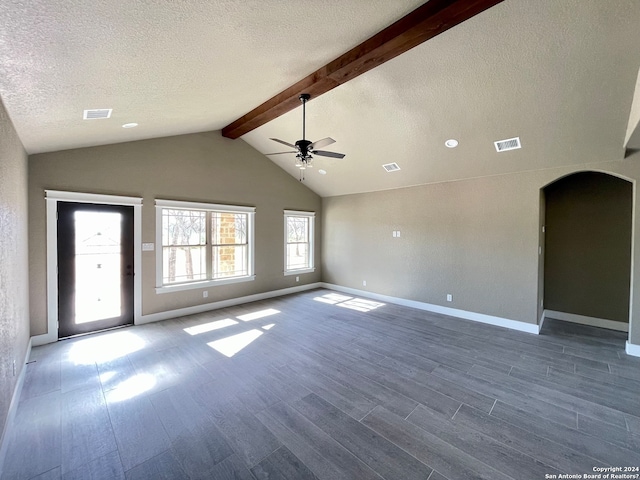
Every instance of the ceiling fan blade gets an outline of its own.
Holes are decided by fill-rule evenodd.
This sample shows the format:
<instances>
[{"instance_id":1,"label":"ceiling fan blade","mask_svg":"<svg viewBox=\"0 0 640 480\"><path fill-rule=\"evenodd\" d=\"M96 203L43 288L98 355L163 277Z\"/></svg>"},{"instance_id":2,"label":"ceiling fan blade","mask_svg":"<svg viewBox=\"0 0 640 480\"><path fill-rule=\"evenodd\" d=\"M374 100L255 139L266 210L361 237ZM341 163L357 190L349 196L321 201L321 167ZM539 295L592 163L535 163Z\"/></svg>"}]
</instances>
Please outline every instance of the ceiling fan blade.
<instances>
[{"instance_id":1,"label":"ceiling fan blade","mask_svg":"<svg viewBox=\"0 0 640 480\"><path fill-rule=\"evenodd\" d=\"M313 150L311 153L315 155L324 156L326 157L337 158L341 159L345 157L345 154L334 152L318 150Z\"/></svg>"},{"instance_id":2,"label":"ceiling fan blade","mask_svg":"<svg viewBox=\"0 0 640 480\"><path fill-rule=\"evenodd\" d=\"M272 153L267 153L264 155L270 155L287 154L295 154L300 153L297 150L295 151L278 152Z\"/></svg>"},{"instance_id":3,"label":"ceiling fan blade","mask_svg":"<svg viewBox=\"0 0 640 480\"><path fill-rule=\"evenodd\" d=\"M296 148L296 146L295 145L284 141L279 139L273 138L271 138L269 139L279 143L283 144L292 148Z\"/></svg>"},{"instance_id":4,"label":"ceiling fan blade","mask_svg":"<svg viewBox=\"0 0 640 480\"><path fill-rule=\"evenodd\" d=\"M336 142L336 141L329 137L325 138L317 141L310 144L308 148L311 150L318 148L324 147Z\"/></svg>"}]
</instances>

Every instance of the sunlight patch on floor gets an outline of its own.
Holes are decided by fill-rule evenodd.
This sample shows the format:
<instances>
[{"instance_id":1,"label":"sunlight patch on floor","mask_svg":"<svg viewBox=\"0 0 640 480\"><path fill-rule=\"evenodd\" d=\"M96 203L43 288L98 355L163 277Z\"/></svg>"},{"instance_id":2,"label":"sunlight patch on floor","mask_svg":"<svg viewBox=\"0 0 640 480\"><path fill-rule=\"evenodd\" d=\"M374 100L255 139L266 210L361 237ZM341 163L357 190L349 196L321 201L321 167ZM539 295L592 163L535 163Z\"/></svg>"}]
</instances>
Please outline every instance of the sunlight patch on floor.
<instances>
[{"instance_id":1,"label":"sunlight patch on floor","mask_svg":"<svg viewBox=\"0 0 640 480\"><path fill-rule=\"evenodd\" d=\"M114 371L110 371L104 373L99 376L101 382L103 383L107 382L113 378L116 374L116 372Z\"/></svg>"},{"instance_id":2,"label":"sunlight patch on floor","mask_svg":"<svg viewBox=\"0 0 640 480\"><path fill-rule=\"evenodd\" d=\"M330 293L332 294L327 294L319 297L315 297L314 300L319 302L331 304L335 304L349 300L354 297L351 297L334 293Z\"/></svg>"},{"instance_id":3,"label":"sunlight patch on floor","mask_svg":"<svg viewBox=\"0 0 640 480\"><path fill-rule=\"evenodd\" d=\"M70 349L69 354L69 358L77 365L83 364L87 365L95 362L102 363L117 359L134 352L140 350L145 347L146 342L137 335L128 331L117 331L119 332L104 334L97 337L77 340Z\"/></svg>"},{"instance_id":4,"label":"sunlight patch on floor","mask_svg":"<svg viewBox=\"0 0 640 480\"><path fill-rule=\"evenodd\" d=\"M385 305L385 303L377 302L370 300L362 299L333 293L313 298L315 301L335 305L341 307L363 312L368 312Z\"/></svg>"},{"instance_id":5,"label":"sunlight patch on floor","mask_svg":"<svg viewBox=\"0 0 640 480\"><path fill-rule=\"evenodd\" d=\"M337 304L337 306L363 312L367 312L378 308L386 304L369 300L355 298L350 300Z\"/></svg>"},{"instance_id":6,"label":"sunlight patch on floor","mask_svg":"<svg viewBox=\"0 0 640 480\"><path fill-rule=\"evenodd\" d=\"M150 374L137 374L120 383L112 390L105 393L107 402L118 402L130 399L139 395L149 390L155 386L156 382L155 377Z\"/></svg>"},{"instance_id":7,"label":"sunlight patch on floor","mask_svg":"<svg viewBox=\"0 0 640 480\"><path fill-rule=\"evenodd\" d=\"M234 335L208 343L207 345L228 357L232 357L254 341L265 332L255 329L253 329L246 332Z\"/></svg>"},{"instance_id":8,"label":"sunlight patch on floor","mask_svg":"<svg viewBox=\"0 0 640 480\"><path fill-rule=\"evenodd\" d=\"M243 321L249 321L258 319L273 315L281 312L275 309L265 309L263 310L243 315L235 317Z\"/></svg>"},{"instance_id":9,"label":"sunlight patch on floor","mask_svg":"<svg viewBox=\"0 0 640 480\"><path fill-rule=\"evenodd\" d=\"M192 327L184 328L183 330L190 335L196 335L220 329L225 327L235 325L239 323L232 319L226 319L210 322L198 325Z\"/></svg>"}]
</instances>

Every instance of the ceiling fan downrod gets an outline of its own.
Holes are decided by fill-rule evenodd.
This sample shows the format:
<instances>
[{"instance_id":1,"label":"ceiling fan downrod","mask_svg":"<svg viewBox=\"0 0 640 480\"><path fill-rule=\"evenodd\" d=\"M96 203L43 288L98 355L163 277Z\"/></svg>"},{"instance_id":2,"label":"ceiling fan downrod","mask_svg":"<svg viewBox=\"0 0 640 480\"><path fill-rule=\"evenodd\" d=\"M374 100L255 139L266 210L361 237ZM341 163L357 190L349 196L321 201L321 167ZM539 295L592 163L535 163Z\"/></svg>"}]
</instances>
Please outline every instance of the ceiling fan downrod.
<instances>
[{"instance_id":1,"label":"ceiling fan downrod","mask_svg":"<svg viewBox=\"0 0 640 480\"><path fill-rule=\"evenodd\" d=\"M306 130L306 102L310 99L310 95L305 93L304 93L299 96L300 101L302 102L303 110L303 134L302 136L303 142L306 138L305 132Z\"/></svg>"}]
</instances>

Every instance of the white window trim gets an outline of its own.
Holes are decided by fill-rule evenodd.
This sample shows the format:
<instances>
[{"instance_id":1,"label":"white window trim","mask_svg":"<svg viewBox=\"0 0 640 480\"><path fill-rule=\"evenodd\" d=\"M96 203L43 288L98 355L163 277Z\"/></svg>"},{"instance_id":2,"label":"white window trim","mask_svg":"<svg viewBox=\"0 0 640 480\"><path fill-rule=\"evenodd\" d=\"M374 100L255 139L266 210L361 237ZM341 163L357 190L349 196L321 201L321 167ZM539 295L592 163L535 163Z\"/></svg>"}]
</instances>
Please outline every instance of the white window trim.
<instances>
[{"instance_id":1,"label":"white window trim","mask_svg":"<svg viewBox=\"0 0 640 480\"><path fill-rule=\"evenodd\" d=\"M283 270L284 276L296 275L315 272L315 232L315 212L298 211L290 210L284 210L284 246L283 251L284 255L283 260ZM298 269L287 269L287 237L288 233L287 228L287 216L310 217L309 226L309 259L310 267Z\"/></svg>"},{"instance_id":2,"label":"white window trim","mask_svg":"<svg viewBox=\"0 0 640 480\"><path fill-rule=\"evenodd\" d=\"M254 231L255 221L255 207L237 206L229 205L155 199L156 213L156 294L170 293L189 290L209 288L215 286L245 282L255 280L255 261L254 257L255 239ZM162 212L163 208L206 211L208 212L247 213L248 241L248 259L249 275L230 278L201 280L187 283L180 283L169 285L163 285L163 273Z\"/></svg>"}]
</instances>

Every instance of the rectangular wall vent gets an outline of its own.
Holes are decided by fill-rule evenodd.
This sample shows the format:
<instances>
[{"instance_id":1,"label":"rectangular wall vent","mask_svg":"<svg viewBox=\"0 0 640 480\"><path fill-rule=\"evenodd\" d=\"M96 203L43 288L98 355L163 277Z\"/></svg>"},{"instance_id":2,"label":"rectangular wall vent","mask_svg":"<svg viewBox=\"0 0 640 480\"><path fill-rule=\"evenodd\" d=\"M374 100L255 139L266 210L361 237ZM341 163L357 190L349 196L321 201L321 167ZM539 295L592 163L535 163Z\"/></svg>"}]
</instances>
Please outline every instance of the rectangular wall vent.
<instances>
[{"instance_id":1,"label":"rectangular wall vent","mask_svg":"<svg viewBox=\"0 0 640 480\"><path fill-rule=\"evenodd\" d=\"M391 163L383 165L383 168L388 172L392 172L400 170L400 168L398 164L394 162L395 163Z\"/></svg>"},{"instance_id":2,"label":"rectangular wall vent","mask_svg":"<svg viewBox=\"0 0 640 480\"><path fill-rule=\"evenodd\" d=\"M84 111L83 119L87 120L88 119L106 119L110 118L113 109L88 109Z\"/></svg>"},{"instance_id":3,"label":"rectangular wall vent","mask_svg":"<svg viewBox=\"0 0 640 480\"><path fill-rule=\"evenodd\" d=\"M521 145L519 137L508 139L494 142L495 147L498 152L508 151L509 150L520 149Z\"/></svg>"}]
</instances>

